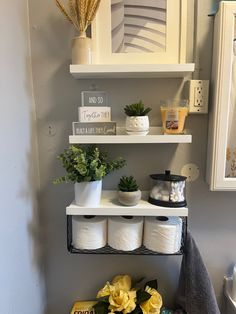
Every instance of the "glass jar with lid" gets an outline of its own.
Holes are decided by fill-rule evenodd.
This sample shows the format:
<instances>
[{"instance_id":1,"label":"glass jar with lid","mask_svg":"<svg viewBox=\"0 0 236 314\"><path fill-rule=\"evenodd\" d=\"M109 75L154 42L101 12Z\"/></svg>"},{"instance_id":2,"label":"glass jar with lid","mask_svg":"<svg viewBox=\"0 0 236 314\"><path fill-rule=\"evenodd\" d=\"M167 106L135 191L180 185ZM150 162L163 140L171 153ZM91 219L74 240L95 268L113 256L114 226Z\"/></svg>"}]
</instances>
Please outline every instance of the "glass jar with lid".
<instances>
[{"instance_id":1,"label":"glass jar with lid","mask_svg":"<svg viewBox=\"0 0 236 314\"><path fill-rule=\"evenodd\" d=\"M183 207L187 205L186 198L186 177L184 176L172 174L168 169L162 174L151 174L150 176L152 180L152 187L150 192L148 201L152 204L160 206L169 207Z\"/></svg>"}]
</instances>

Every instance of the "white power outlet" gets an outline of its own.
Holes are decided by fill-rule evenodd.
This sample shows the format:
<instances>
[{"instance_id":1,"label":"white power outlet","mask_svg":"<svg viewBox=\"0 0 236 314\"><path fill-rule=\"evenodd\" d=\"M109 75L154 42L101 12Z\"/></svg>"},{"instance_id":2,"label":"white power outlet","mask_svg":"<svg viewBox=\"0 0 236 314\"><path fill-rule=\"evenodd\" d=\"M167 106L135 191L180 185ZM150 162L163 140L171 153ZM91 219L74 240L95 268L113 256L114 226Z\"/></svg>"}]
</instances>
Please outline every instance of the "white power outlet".
<instances>
[{"instance_id":1,"label":"white power outlet","mask_svg":"<svg viewBox=\"0 0 236 314\"><path fill-rule=\"evenodd\" d=\"M189 112L192 113L199 113L203 114L204 113L208 113L208 108L209 88L209 81L207 80L190 80L188 85L189 95Z\"/></svg>"}]
</instances>

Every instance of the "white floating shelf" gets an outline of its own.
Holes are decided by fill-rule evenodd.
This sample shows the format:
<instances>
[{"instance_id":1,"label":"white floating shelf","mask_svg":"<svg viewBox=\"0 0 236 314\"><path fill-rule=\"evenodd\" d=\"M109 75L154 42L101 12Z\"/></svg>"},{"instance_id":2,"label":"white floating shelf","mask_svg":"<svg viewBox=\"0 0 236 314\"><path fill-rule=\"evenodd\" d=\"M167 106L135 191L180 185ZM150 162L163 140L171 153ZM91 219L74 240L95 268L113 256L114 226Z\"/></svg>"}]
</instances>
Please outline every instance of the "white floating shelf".
<instances>
[{"instance_id":1,"label":"white floating shelf","mask_svg":"<svg viewBox=\"0 0 236 314\"><path fill-rule=\"evenodd\" d=\"M192 136L187 134L167 135L162 135L162 127L151 127L148 135L144 136L130 135L126 135L125 128L117 127L117 135L73 135L69 136L69 143L72 144L112 144L139 144L162 143L192 143Z\"/></svg>"},{"instance_id":2,"label":"white floating shelf","mask_svg":"<svg viewBox=\"0 0 236 314\"><path fill-rule=\"evenodd\" d=\"M163 207L157 206L151 204L146 200L147 198L148 192L142 192L143 198L138 205L134 206L123 206L118 202L117 197L117 191L103 191L102 196L101 203L99 207L81 207L77 205L73 202L71 205L66 208L66 215L87 215L110 216L123 216L127 215L132 216L181 216L185 217L188 216L188 208L184 207L178 208Z\"/></svg>"},{"instance_id":3,"label":"white floating shelf","mask_svg":"<svg viewBox=\"0 0 236 314\"><path fill-rule=\"evenodd\" d=\"M184 77L195 70L195 63L188 63L186 64L111 64L113 65L105 64L100 64L78 65L70 65L70 73L77 79L105 78L179 78Z\"/></svg>"}]
</instances>

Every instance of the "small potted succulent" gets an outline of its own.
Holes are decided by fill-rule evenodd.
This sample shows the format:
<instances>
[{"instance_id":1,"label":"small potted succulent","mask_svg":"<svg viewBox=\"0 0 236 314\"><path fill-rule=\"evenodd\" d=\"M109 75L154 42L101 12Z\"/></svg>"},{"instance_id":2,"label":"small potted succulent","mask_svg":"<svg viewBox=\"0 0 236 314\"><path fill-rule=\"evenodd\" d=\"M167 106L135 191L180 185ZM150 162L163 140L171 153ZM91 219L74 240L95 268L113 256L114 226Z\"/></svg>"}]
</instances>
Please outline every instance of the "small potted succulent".
<instances>
[{"instance_id":1,"label":"small potted succulent","mask_svg":"<svg viewBox=\"0 0 236 314\"><path fill-rule=\"evenodd\" d=\"M145 108L143 103L141 100L137 103L134 103L130 105L126 105L124 109L125 114L127 115L126 122L126 130L127 134L132 135L147 135L149 131L149 119L147 115L151 110L151 108Z\"/></svg>"},{"instance_id":2,"label":"small potted succulent","mask_svg":"<svg viewBox=\"0 0 236 314\"><path fill-rule=\"evenodd\" d=\"M86 207L90 206L94 207L99 206L101 197L102 185L102 179L108 174L113 171L117 170L121 168L125 165L125 160L121 157L114 160L109 160L107 154L100 151L98 147L91 145L85 147L78 145L72 145L57 157L62 161L62 166L66 169L67 173L66 175L54 180L55 184L66 182L70 182L74 183L75 195L75 201L77 205Z\"/></svg>"},{"instance_id":3,"label":"small potted succulent","mask_svg":"<svg viewBox=\"0 0 236 314\"><path fill-rule=\"evenodd\" d=\"M137 205L141 198L141 191L140 191L136 181L133 176L122 176L120 179L118 186L119 191L118 192L118 199L121 204L127 206L133 206Z\"/></svg>"}]
</instances>

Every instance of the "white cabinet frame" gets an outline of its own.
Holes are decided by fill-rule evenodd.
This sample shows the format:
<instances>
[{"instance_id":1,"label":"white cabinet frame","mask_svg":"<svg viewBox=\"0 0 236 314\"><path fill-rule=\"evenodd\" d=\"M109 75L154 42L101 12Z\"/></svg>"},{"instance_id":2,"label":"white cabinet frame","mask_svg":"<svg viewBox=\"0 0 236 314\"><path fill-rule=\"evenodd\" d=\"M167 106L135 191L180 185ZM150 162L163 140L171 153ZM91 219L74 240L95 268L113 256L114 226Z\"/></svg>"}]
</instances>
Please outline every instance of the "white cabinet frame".
<instances>
[{"instance_id":1,"label":"white cabinet frame","mask_svg":"<svg viewBox=\"0 0 236 314\"><path fill-rule=\"evenodd\" d=\"M208 139L208 151L207 174L207 180L212 191L236 190L236 178L227 178L225 175L228 126L230 106L230 96L232 77L233 44L235 33L236 11L236 2L226 1L222 1L218 12L215 18L213 55L212 78L212 101L210 113Z\"/></svg>"}]
</instances>

